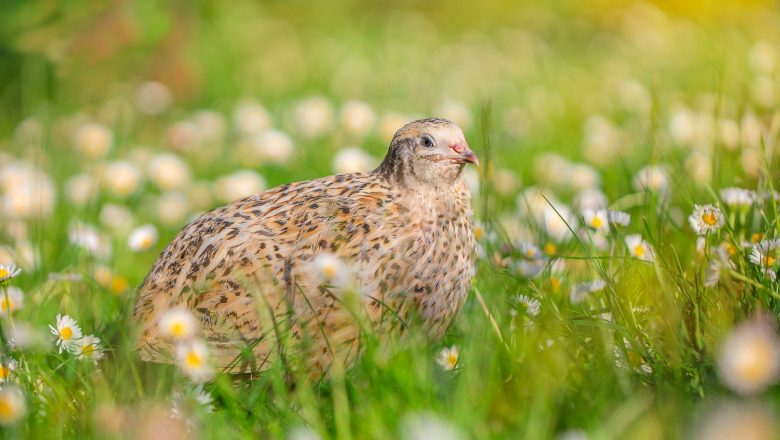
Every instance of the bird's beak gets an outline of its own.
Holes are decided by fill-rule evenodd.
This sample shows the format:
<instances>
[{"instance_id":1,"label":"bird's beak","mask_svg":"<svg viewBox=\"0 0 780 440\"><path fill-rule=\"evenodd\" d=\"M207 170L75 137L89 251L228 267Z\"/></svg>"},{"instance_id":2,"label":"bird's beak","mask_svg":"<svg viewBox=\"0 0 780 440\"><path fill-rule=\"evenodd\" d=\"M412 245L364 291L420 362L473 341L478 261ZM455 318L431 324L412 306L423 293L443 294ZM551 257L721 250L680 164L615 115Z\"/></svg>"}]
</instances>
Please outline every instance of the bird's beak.
<instances>
[{"instance_id":1,"label":"bird's beak","mask_svg":"<svg viewBox=\"0 0 780 440\"><path fill-rule=\"evenodd\" d=\"M474 152L469 149L466 150L468 151L466 151L462 154L464 162L472 163L477 166L479 166L479 161L477 157Z\"/></svg>"},{"instance_id":2,"label":"bird's beak","mask_svg":"<svg viewBox=\"0 0 780 440\"><path fill-rule=\"evenodd\" d=\"M449 147L459 155L459 160L462 163L472 163L479 166L479 161L477 157L473 151L467 147L463 145L453 145Z\"/></svg>"}]
</instances>

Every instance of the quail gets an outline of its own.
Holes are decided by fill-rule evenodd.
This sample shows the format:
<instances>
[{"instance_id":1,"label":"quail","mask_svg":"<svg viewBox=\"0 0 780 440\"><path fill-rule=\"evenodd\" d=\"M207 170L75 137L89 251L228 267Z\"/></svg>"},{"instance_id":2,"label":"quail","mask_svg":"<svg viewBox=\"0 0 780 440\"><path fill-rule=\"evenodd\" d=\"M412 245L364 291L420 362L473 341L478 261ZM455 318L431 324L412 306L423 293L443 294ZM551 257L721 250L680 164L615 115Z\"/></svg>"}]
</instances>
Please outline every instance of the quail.
<instances>
[{"instance_id":1,"label":"quail","mask_svg":"<svg viewBox=\"0 0 780 440\"><path fill-rule=\"evenodd\" d=\"M199 322L201 334L209 346L214 364L230 374L262 371L289 346L300 347L311 370L325 372L334 361L350 363L360 351L361 322L377 327L379 335L402 328L407 320L416 319L433 338L442 336L466 299L474 269L473 254L475 246L469 188L462 174L467 163L479 164L458 126L448 120L432 118L414 121L397 130L380 165L371 172L336 175L284 185L236 201L197 217L165 248L140 287L132 317L139 330L138 349L142 361L171 363L174 344L159 332L159 317L173 307L189 309ZM349 274L349 284L340 286L317 270L317 263L324 256L340 263ZM344 289L358 292L360 317L342 299Z\"/></svg>"}]
</instances>

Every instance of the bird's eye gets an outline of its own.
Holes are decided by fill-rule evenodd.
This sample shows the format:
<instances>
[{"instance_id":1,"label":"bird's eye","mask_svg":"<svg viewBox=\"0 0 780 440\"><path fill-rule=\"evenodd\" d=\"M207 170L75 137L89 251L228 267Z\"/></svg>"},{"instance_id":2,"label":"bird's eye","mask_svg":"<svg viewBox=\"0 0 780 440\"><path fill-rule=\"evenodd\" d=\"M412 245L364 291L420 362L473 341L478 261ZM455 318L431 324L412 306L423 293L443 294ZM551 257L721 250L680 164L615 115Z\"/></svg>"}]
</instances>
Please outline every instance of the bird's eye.
<instances>
[{"instance_id":1,"label":"bird's eye","mask_svg":"<svg viewBox=\"0 0 780 440\"><path fill-rule=\"evenodd\" d=\"M428 135L423 135L422 138L422 144L426 147L432 147L434 146L434 142L432 138Z\"/></svg>"}]
</instances>

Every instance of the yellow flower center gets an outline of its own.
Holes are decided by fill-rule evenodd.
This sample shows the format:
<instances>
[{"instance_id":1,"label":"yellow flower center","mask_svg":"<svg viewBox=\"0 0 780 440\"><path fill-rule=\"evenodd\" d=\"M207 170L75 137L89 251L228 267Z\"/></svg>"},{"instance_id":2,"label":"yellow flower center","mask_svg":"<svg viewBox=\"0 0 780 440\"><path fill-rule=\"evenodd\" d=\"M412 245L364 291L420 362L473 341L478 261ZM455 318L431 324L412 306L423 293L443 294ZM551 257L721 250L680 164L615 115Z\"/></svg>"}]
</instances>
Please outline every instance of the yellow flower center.
<instances>
[{"instance_id":1,"label":"yellow flower center","mask_svg":"<svg viewBox=\"0 0 780 440\"><path fill-rule=\"evenodd\" d=\"M193 368L199 368L202 364L202 359L193 351L189 351L185 359L185 363L189 366Z\"/></svg>"},{"instance_id":2,"label":"yellow flower center","mask_svg":"<svg viewBox=\"0 0 780 440\"><path fill-rule=\"evenodd\" d=\"M474 230L474 236L476 240L478 240L482 239L485 235L484 229L480 227L475 227Z\"/></svg>"},{"instance_id":3,"label":"yellow flower center","mask_svg":"<svg viewBox=\"0 0 780 440\"><path fill-rule=\"evenodd\" d=\"M726 243L725 246L727 252L729 256L733 256L737 254L737 247L730 243Z\"/></svg>"},{"instance_id":4,"label":"yellow flower center","mask_svg":"<svg viewBox=\"0 0 780 440\"><path fill-rule=\"evenodd\" d=\"M634 367L637 367L644 363L644 360L641 355L634 351L629 351L627 354L627 358L630 365Z\"/></svg>"},{"instance_id":5,"label":"yellow flower center","mask_svg":"<svg viewBox=\"0 0 780 440\"><path fill-rule=\"evenodd\" d=\"M448 355L447 359L447 363L452 367L453 367L457 364L458 358L457 354L453 352L452 352Z\"/></svg>"},{"instance_id":6,"label":"yellow flower center","mask_svg":"<svg viewBox=\"0 0 780 440\"><path fill-rule=\"evenodd\" d=\"M145 235L141 240L141 244L140 242L141 248L147 248L151 246L152 244L152 237L149 235Z\"/></svg>"},{"instance_id":7,"label":"yellow flower center","mask_svg":"<svg viewBox=\"0 0 780 440\"><path fill-rule=\"evenodd\" d=\"M11 370L6 366L0 366L0 379L5 380L9 378Z\"/></svg>"},{"instance_id":8,"label":"yellow flower center","mask_svg":"<svg viewBox=\"0 0 780 440\"><path fill-rule=\"evenodd\" d=\"M66 340L70 340L73 335L73 331L72 328L68 327L63 327L60 331L60 335L61 339Z\"/></svg>"},{"instance_id":9,"label":"yellow flower center","mask_svg":"<svg viewBox=\"0 0 780 440\"><path fill-rule=\"evenodd\" d=\"M534 257L536 253L536 252L533 248L529 248L526 252L526 256L530 258Z\"/></svg>"},{"instance_id":10,"label":"yellow flower center","mask_svg":"<svg viewBox=\"0 0 780 440\"><path fill-rule=\"evenodd\" d=\"M8 270L0 268L0 279L7 277L10 273Z\"/></svg>"},{"instance_id":11,"label":"yellow flower center","mask_svg":"<svg viewBox=\"0 0 780 440\"><path fill-rule=\"evenodd\" d=\"M14 305L14 303L10 298L6 298L4 297L0 303L0 310L4 311L8 311L13 309Z\"/></svg>"},{"instance_id":12,"label":"yellow flower center","mask_svg":"<svg viewBox=\"0 0 780 440\"><path fill-rule=\"evenodd\" d=\"M767 375L772 356L772 349L761 341L753 341L744 348L741 361L738 366L738 370L743 379L754 381L759 381L764 379Z\"/></svg>"},{"instance_id":13,"label":"yellow flower center","mask_svg":"<svg viewBox=\"0 0 780 440\"><path fill-rule=\"evenodd\" d=\"M112 278L110 286L111 291L116 294L120 294L124 292L128 288L129 284L128 280L122 276L116 276Z\"/></svg>"},{"instance_id":14,"label":"yellow flower center","mask_svg":"<svg viewBox=\"0 0 780 440\"><path fill-rule=\"evenodd\" d=\"M545 244L544 249L545 253L549 255L553 255L556 253L557 249L556 245L551 242L549 242Z\"/></svg>"},{"instance_id":15,"label":"yellow flower center","mask_svg":"<svg viewBox=\"0 0 780 440\"><path fill-rule=\"evenodd\" d=\"M558 291L560 290L561 282L561 280L559 278L555 277L551 277L550 282L552 290L557 292Z\"/></svg>"},{"instance_id":16,"label":"yellow flower center","mask_svg":"<svg viewBox=\"0 0 780 440\"><path fill-rule=\"evenodd\" d=\"M638 244L640 245L635 246L634 251L634 255L638 257L642 257L645 253L645 249L643 245L642 244Z\"/></svg>"},{"instance_id":17,"label":"yellow flower center","mask_svg":"<svg viewBox=\"0 0 780 440\"><path fill-rule=\"evenodd\" d=\"M717 224L717 219L716 215L712 212L705 212L702 216L702 221L706 224L711 226Z\"/></svg>"},{"instance_id":18,"label":"yellow flower center","mask_svg":"<svg viewBox=\"0 0 780 440\"><path fill-rule=\"evenodd\" d=\"M174 336L179 337L183 336L185 332L185 327L182 322L176 322L172 324L171 328L171 332Z\"/></svg>"},{"instance_id":19,"label":"yellow flower center","mask_svg":"<svg viewBox=\"0 0 780 440\"><path fill-rule=\"evenodd\" d=\"M329 265L324 266L322 270L323 274L326 278L331 278L335 277L337 273L337 269L335 265L331 264L327 264Z\"/></svg>"},{"instance_id":20,"label":"yellow flower center","mask_svg":"<svg viewBox=\"0 0 780 440\"><path fill-rule=\"evenodd\" d=\"M0 420L9 420L13 418L15 414L14 410L7 400L3 399L4 400L0 400Z\"/></svg>"},{"instance_id":21,"label":"yellow flower center","mask_svg":"<svg viewBox=\"0 0 780 440\"><path fill-rule=\"evenodd\" d=\"M762 233L753 233L751 237L751 242L754 243L754 244L759 242L764 236L764 234Z\"/></svg>"},{"instance_id":22,"label":"yellow flower center","mask_svg":"<svg viewBox=\"0 0 780 440\"><path fill-rule=\"evenodd\" d=\"M776 259L774 256L768 255L764 257L763 261L765 266L773 266L775 265Z\"/></svg>"},{"instance_id":23,"label":"yellow flower center","mask_svg":"<svg viewBox=\"0 0 780 440\"><path fill-rule=\"evenodd\" d=\"M82 347L82 354L87 357L92 357L92 356L95 351L95 345L93 344L89 344Z\"/></svg>"},{"instance_id":24,"label":"yellow flower center","mask_svg":"<svg viewBox=\"0 0 780 440\"><path fill-rule=\"evenodd\" d=\"M524 302L520 302L520 304L519 304L522 309L527 311L529 306L528 303Z\"/></svg>"},{"instance_id":25,"label":"yellow flower center","mask_svg":"<svg viewBox=\"0 0 780 440\"><path fill-rule=\"evenodd\" d=\"M594 217L591 221L591 223L592 227L596 228L600 228L603 226L603 222L601 218L599 217Z\"/></svg>"}]
</instances>

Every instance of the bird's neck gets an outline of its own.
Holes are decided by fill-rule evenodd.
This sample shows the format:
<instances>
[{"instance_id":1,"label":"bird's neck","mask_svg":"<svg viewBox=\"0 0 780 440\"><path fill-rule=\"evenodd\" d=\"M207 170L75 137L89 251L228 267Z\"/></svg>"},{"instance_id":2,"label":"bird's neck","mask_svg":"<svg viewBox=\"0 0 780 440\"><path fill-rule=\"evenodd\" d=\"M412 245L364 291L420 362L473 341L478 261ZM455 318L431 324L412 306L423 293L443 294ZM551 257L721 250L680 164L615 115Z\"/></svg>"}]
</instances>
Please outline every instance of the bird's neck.
<instances>
[{"instance_id":1,"label":"bird's neck","mask_svg":"<svg viewBox=\"0 0 780 440\"><path fill-rule=\"evenodd\" d=\"M374 172L383 178L395 185L404 187L409 186L409 180L414 179L416 175L415 171L408 154L402 154L402 149L391 147L381 164Z\"/></svg>"},{"instance_id":2,"label":"bird's neck","mask_svg":"<svg viewBox=\"0 0 780 440\"><path fill-rule=\"evenodd\" d=\"M399 187L399 199L413 211L423 209L417 213L425 217L425 212L429 212L433 215L438 215L444 213L450 213L447 215L456 215L465 214L470 216L471 210L471 196L469 188L464 178L460 177L453 182L439 185L428 184Z\"/></svg>"},{"instance_id":3,"label":"bird's neck","mask_svg":"<svg viewBox=\"0 0 780 440\"><path fill-rule=\"evenodd\" d=\"M462 175L463 166L454 166L447 175L438 175L434 178L427 178L419 174L414 168L413 164L403 158L398 158L398 160L389 160L386 158L373 173L386 180L392 186L409 190L415 192L438 192L459 191L461 185L465 185L464 179ZM469 192L467 186L465 191Z\"/></svg>"}]
</instances>

